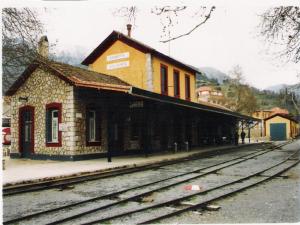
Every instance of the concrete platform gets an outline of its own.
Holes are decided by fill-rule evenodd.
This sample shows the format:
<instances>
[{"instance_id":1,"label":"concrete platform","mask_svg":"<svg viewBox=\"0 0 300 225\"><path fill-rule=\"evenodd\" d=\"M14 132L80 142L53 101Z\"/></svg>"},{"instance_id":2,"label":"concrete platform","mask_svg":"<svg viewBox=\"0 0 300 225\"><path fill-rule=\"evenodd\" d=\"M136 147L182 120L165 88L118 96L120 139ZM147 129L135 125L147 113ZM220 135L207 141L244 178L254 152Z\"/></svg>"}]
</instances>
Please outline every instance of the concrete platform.
<instances>
[{"instance_id":1,"label":"concrete platform","mask_svg":"<svg viewBox=\"0 0 300 225\"><path fill-rule=\"evenodd\" d=\"M191 156L204 154L204 153L241 147L241 145L235 146L228 145L226 146L204 147L186 152L183 151L175 153L167 152L150 155L146 157L143 155L113 157L112 162L108 163L106 158L94 159L95 160L72 161L60 161L21 159L11 159L7 157L4 157L5 161L5 170L3 170L3 186L8 186L27 183L32 183L49 180L92 173L99 172L103 172L111 170L126 168L143 166L165 161L170 161ZM253 145L251 144L246 144L242 146Z\"/></svg>"}]
</instances>

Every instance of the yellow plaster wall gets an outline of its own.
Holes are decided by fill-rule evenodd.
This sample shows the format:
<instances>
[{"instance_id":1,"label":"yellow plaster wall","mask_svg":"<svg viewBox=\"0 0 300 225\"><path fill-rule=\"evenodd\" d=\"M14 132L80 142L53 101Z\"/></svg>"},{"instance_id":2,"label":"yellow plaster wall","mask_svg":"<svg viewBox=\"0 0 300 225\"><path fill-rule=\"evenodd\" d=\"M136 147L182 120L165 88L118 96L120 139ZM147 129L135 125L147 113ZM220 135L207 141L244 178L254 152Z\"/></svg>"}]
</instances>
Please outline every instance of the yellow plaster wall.
<instances>
[{"instance_id":1,"label":"yellow plaster wall","mask_svg":"<svg viewBox=\"0 0 300 225\"><path fill-rule=\"evenodd\" d=\"M290 120L289 120L285 118L283 118L279 116L276 116L266 121L266 137L270 138L270 124L273 123L286 123L286 133L287 139L291 138L291 133Z\"/></svg>"},{"instance_id":2,"label":"yellow plaster wall","mask_svg":"<svg viewBox=\"0 0 300 225\"><path fill-rule=\"evenodd\" d=\"M115 76L128 83L134 86L139 88L146 89L146 55L139 51L118 40L114 44L105 51L101 56L96 59L94 63L89 65L90 69L97 72ZM107 70L107 64L120 62L129 60L129 67L119 68L117 69ZM107 62L107 56L122 53L129 52L129 58L125 59L121 59Z\"/></svg>"},{"instance_id":3,"label":"yellow plaster wall","mask_svg":"<svg viewBox=\"0 0 300 225\"><path fill-rule=\"evenodd\" d=\"M166 65L168 68L168 95L172 97L174 97L174 86L173 73L174 69L178 70L180 74L180 98L185 100L186 99L185 94L185 74L189 75L190 77L190 89L191 101L196 102L197 102L196 98L195 89L196 84L195 77L196 75L186 71L178 67L176 67L153 56L152 60L154 77L154 92L159 93L161 93L161 80L160 82L161 77L160 72L160 68L161 64Z\"/></svg>"},{"instance_id":4,"label":"yellow plaster wall","mask_svg":"<svg viewBox=\"0 0 300 225\"><path fill-rule=\"evenodd\" d=\"M128 83L138 88L147 89L146 57L146 54L117 40L114 44L110 47L93 63L89 65L90 69L97 72L115 76ZM196 98L195 89L196 84L195 77L196 75L174 66L156 57L152 57L153 81L153 91L157 93L161 93L161 84L160 65L163 64L168 67L168 95L174 98L173 75L174 68L180 72L180 98L185 100L185 74L190 75L190 87L191 101L196 102ZM129 60L129 66L127 67L109 70L107 68L107 64L120 62ZM129 58L125 59L121 59L107 62L107 56L122 53L129 52Z\"/></svg>"},{"instance_id":5,"label":"yellow plaster wall","mask_svg":"<svg viewBox=\"0 0 300 225\"><path fill-rule=\"evenodd\" d=\"M291 129L292 137L294 137L298 135L299 133L299 124L293 121L291 123Z\"/></svg>"}]
</instances>

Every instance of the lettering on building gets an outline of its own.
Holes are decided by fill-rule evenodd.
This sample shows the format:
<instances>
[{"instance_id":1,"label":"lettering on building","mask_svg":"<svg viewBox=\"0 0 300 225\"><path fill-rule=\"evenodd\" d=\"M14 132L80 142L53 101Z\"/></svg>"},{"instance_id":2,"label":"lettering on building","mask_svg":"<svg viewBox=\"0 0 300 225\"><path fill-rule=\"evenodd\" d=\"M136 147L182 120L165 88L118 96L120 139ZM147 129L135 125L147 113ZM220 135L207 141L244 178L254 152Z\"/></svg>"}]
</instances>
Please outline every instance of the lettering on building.
<instances>
[{"instance_id":1,"label":"lettering on building","mask_svg":"<svg viewBox=\"0 0 300 225\"><path fill-rule=\"evenodd\" d=\"M130 103L130 106L128 107L133 108L143 108L143 101L137 101Z\"/></svg>"},{"instance_id":2,"label":"lettering on building","mask_svg":"<svg viewBox=\"0 0 300 225\"><path fill-rule=\"evenodd\" d=\"M122 53L110 55L107 56L107 60L108 62L117 60L121 59L125 59L129 58L129 52L125 52L123 53Z\"/></svg>"},{"instance_id":3,"label":"lettering on building","mask_svg":"<svg viewBox=\"0 0 300 225\"><path fill-rule=\"evenodd\" d=\"M129 67L129 61L124 61L122 62L107 64L107 70L111 70L120 68Z\"/></svg>"}]
</instances>

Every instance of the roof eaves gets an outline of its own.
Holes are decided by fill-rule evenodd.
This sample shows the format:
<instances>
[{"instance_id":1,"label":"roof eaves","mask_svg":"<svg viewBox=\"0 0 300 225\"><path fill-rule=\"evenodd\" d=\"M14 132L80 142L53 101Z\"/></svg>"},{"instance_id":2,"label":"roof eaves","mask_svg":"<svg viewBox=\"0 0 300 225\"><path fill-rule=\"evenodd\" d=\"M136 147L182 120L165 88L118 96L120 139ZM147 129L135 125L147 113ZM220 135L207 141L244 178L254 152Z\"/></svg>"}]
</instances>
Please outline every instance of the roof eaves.
<instances>
[{"instance_id":1,"label":"roof eaves","mask_svg":"<svg viewBox=\"0 0 300 225\"><path fill-rule=\"evenodd\" d=\"M105 51L107 48L113 44L115 40L117 40L119 35L117 31L112 31L112 33L94 49L81 63L82 64L87 66L93 62L101 52Z\"/></svg>"},{"instance_id":2,"label":"roof eaves","mask_svg":"<svg viewBox=\"0 0 300 225\"><path fill-rule=\"evenodd\" d=\"M73 76L70 78L74 81L74 85L78 87L83 87L99 89L112 90L117 91L126 92L126 93L130 91L131 87L131 86L122 85L112 84L108 84L96 82L88 81L83 81Z\"/></svg>"},{"instance_id":3,"label":"roof eaves","mask_svg":"<svg viewBox=\"0 0 300 225\"><path fill-rule=\"evenodd\" d=\"M172 103L173 104L187 107L210 112L217 113L230 116L236 117L240 119L256 121L260 121L261 120L248 116L244 115L224 109L218 108L211 106L201 104L180 99L174 98L170 96L161 95L157 93L147 91L139 88L133 87L132 87L130 92L128 92L132 95L150 99L157 101L168 103Z\"/></svg>"},{"instance_id":4,"label":"roof eaves","mask_svg":"<svg viewBox=\"0 0 300 225\"><path fill-rule=\"evenodd\" d=\"M297 123L299 122L295 119L285 114L280 113L276 113L264 119L266 121L273 118L277 116L279 116L286 119L291 120Z\"/></svg>"}]
</instances>

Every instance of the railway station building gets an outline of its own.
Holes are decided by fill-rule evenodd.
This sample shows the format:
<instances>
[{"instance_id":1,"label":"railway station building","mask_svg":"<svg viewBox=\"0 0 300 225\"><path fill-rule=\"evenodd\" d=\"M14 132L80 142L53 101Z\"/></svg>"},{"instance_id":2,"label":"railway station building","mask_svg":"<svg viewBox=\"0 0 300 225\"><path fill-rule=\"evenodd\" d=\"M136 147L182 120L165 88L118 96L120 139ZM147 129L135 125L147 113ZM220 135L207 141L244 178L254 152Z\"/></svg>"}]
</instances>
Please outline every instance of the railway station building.
<instances>
[{"instance_id":1,"label":"railway station building","mask_svg":"<svg viewBox=\"0 0 300 225\"><path fill-rule=\"evenodd\" d=\"M146 154L169 149L177 150L188 149L200 146L233 143L239 121L252 122L254 118L233 112L225 108L209 103L201 103L197 102L195 90L196 84L196 72L193 68L142 43L120 32L114 31L81 63L89 69L80 68L48 59L48 40L44 35L39 44L39 52L41 56L36 59L32 63L9 89L7 95L11 96L11 150L10 157L15 158L21 157L37 159L73 160L89 159L110 156L141 153Z\"/></svg>"}]
</instances>

